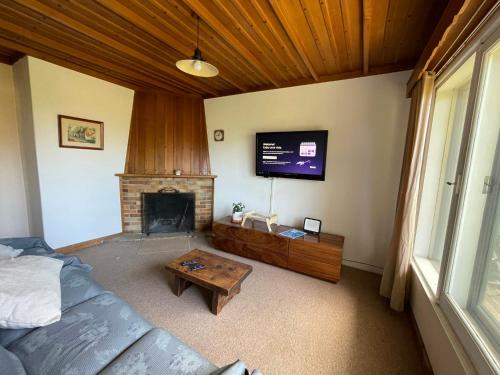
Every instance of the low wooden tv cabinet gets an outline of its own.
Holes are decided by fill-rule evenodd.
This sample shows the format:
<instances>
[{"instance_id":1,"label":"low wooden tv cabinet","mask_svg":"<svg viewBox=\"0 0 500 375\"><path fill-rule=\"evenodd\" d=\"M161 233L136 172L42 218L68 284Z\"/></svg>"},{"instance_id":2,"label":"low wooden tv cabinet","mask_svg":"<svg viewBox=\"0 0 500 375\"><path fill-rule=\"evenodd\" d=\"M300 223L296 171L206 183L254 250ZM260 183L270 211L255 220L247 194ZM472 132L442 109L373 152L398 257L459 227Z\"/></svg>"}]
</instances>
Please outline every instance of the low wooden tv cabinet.
<instances>
[{"instance_id":1,"label":"low wooden tv cabinet","mask_svg":"<svg viewBox=\"0 0 500 375\"><path fill-rule=\"evenodd\" d=\"M213 223L213 237L212 241L215 248L231 253L260 261L323 279L336 282L340 280L341 274L341 266L344 238L343 236L322 233L317 236L309 235L296 239L291 239L278 234L292 227L272 225L272 233L268 231L265 223L257 222L248 222L243 226L231 222L229 217Z\"/></svg>"}]
</instances>

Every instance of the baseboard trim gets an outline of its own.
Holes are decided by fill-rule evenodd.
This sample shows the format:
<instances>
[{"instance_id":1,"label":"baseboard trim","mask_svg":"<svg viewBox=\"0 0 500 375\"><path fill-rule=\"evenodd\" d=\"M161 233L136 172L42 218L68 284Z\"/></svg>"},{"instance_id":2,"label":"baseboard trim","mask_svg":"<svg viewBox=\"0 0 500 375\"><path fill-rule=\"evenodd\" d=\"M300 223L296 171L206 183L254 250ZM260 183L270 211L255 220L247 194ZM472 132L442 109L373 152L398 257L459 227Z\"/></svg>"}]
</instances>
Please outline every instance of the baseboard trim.
<instances>
[{"instance_id":1,"label":"baseboard trim","mask_svg":"<svg viewBox=\"0 0 500 375\"><path fill-rule=\"evenodd\" d=\"M77 243L59 248L55 249L57 252L65 254L70 253L87 248L93 246L101 244L106 240L110 239L119 235L123 233L121 232L114 234L97 238Z\"/></svg>"},{"instance_id":2,"label":"baseboard trim","mask_svg":"<svg viewBox=\"0 0 500 375\"><path fill-rule=\"evenodd\" d=\"M364 263L349 260L343 259L342 261L342 265L370 272L378 274L382 274L383 273L383 269L376 266Z\"/></svg>"}]
</instances>

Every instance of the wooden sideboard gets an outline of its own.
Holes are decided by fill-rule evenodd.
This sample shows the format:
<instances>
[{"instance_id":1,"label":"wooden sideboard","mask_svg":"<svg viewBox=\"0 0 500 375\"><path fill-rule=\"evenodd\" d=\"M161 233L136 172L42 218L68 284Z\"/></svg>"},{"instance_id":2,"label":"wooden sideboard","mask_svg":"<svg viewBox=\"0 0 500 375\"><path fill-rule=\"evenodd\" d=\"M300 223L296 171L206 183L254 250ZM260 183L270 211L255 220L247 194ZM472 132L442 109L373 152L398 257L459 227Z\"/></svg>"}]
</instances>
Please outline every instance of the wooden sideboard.
<instances>
[{"instance_id":1,"label":"wooden sideboard","mask_svg":"<svg viewBox=\"0 0 500 375\"><path fill-rule=\"evenodd\" d=\"M268 231L264 222L248 222L243 226L231 222L230 217L213 223L213 236L212 241L215 248L241 256L257 260L277 266L323 279L336 282L340 280L341 272L341 266L344 237L342 236L323 233L317 236L307 234L299 239L291 239L278 234L292 227L273 225L272 232Z\"/></svg>"}]
</instances>

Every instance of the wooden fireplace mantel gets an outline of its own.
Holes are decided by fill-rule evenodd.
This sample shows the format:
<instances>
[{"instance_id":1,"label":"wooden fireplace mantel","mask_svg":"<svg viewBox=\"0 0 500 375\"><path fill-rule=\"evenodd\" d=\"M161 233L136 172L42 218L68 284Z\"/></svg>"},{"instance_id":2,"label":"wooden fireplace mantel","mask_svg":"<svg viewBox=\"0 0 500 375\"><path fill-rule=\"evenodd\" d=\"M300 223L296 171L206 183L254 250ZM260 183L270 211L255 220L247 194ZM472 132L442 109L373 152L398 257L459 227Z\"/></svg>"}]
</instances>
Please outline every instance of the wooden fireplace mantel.
<instances>
[{"instance_id":1,"label":"wooden fireplace mantel","mask_svg":"<svg viewBox=\"0 0 500 375\"><path fill-rule=\"evenodd\" d=\"M190 175L182 174L184 175L166 174L136 174L122 173L118 173L114 175L119 177L136 178L195 178L200 179L198 178L214 179L218 177L215 175Z\"/></svg>"}]
</instances>

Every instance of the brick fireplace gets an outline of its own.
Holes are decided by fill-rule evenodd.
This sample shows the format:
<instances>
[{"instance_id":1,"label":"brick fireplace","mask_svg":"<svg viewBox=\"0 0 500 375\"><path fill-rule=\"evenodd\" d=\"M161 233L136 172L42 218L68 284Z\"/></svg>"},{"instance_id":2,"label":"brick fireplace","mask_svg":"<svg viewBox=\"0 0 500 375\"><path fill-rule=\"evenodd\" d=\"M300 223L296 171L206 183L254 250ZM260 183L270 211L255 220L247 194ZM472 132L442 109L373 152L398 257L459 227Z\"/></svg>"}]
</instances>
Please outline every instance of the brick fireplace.
<instances>
[{"instance_id":1,"label":"brick fireplace","mask_svg":"<svg viewBox=\"0 0 500 375\"><path fill-rule=\"evenodd\" d=\"M118 174L120 181L120 192L122 227L122 231L130 233L138 233L142 232L142 204L141 193L152 193L157 192L162 189L175 189L182 193L187 192L191 192L195 194L195 230L201 230L210 229L212 223L213 217L214 182L215 176L182 176L164 175L166 176L152 175Z\"/></svg>"}]
</instances>

